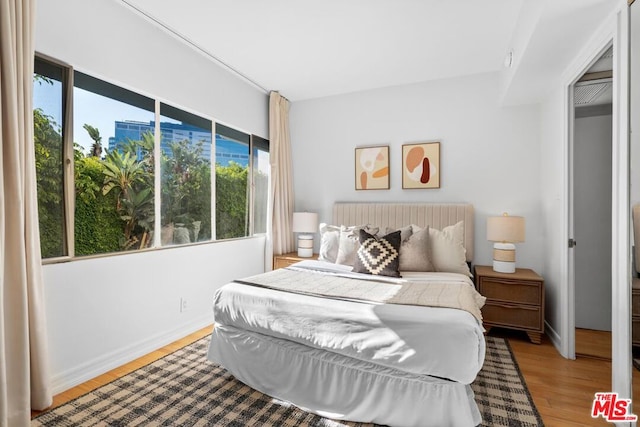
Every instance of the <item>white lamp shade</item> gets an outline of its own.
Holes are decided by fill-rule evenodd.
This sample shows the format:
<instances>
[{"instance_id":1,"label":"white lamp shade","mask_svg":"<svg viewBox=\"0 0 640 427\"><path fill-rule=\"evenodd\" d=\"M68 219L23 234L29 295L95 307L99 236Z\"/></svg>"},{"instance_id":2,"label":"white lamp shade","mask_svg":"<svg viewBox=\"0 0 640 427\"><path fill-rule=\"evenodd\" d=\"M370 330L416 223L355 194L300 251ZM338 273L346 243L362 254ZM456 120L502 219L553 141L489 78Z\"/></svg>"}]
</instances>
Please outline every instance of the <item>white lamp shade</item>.
<instances>
[{"instance_id":1,"label":"white lamp shade","mask_svg":"<svg viewBox=\"0 0 640 427\"><path fill-rule=\"evenodd\" d=\"M505 214L503 216L491 217L487 218L487 240L497 242L508 242L512 243L523 242L525 241L525 221L524 217L518 216L509 216Z\"/></svg>"},{"instance_id":2,"label":"white lamp shade","mask_svg":"<svg viewBox=\"0 0 640 427\"><path fill-rule=\"evenodd\" d=\"M487 218L487 239L494 242L493 259L493 270L502 273L514 273L516 270L516 249L513 243L525 241L525 222L524 217L518 216L508 216L506 213L501 216Z\"/></svg>"},{"instance_id":3,"label":"white lamp shade","mask_svg":"<svg viewBox=\"0 0 640 427\"><path fill-rule=\"evenodd\" d=\"M318 214L309 212L294 212L293 215L292 232L310 233L314 233L318 231Z\"/></svg>"},{"instance_id":4,"label":"white lamp shade","mask_svg":"<svg viewBox=\"0 0 640 427\"><path fill-rule=\"evenodd\" d=\"M318 231L318 214L309 212L294 212L293 215L292 231L299 233L314 233ZM313 254L313 234L298 234L298 257L311 257Z\"/></svg>"}]
</instances>

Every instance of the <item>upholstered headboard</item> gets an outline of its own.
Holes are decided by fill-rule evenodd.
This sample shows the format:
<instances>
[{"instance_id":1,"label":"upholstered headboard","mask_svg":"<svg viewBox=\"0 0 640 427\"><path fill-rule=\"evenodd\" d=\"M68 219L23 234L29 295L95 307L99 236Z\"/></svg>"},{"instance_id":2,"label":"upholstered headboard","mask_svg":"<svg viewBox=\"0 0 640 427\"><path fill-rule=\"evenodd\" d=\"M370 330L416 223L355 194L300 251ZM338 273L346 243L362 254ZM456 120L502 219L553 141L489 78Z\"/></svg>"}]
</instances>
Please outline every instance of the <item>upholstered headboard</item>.
<instances>
[{"instance_id":1,"label":"upholstered headboard","mask_svg":"<svg viewBox=\"0 0 640 427\"><path fill-rule=\"evenodd\" d=\"M333 207L333 224L344 224L348 225L369 224L385 227L398 228L406 225L413 224L423 227L430 226L439 229L455 224L460 221L464 221L464 244L466 251L466 260L471 263L474 253L474 209L472 204L443 204L421 203L364 203L336 202Z\"/></svg>"}]
</instances>

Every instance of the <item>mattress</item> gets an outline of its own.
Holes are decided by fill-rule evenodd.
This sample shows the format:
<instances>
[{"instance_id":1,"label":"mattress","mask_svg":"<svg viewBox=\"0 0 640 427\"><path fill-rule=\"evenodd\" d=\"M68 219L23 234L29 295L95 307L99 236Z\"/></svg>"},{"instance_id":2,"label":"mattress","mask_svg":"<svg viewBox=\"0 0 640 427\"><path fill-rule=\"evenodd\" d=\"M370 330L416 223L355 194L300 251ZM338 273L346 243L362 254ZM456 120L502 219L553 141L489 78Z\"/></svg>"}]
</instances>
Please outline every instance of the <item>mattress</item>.
<instances>
[{"instance_id":1,"label":"mattress","mask_svg":"<svg viewBox=\"0 0 640 427\"><path fill-rule=\"evenodd\" d=\"M373 303L361 301L339 299L285 292L238 283L230 283L219 289L214 297L214 318L216 324L290 341L315 349L327 351L357 360L416 375L426 375L445 379L469 385L475 378L482 366L485 354L485 343L482 325L473 315L463 310L448 308ZM446 273L422 273L408 275L405 280L418 281L441 280L457 280L464 281L473 286L468 277Z\"/></svg>"}]
</instances>

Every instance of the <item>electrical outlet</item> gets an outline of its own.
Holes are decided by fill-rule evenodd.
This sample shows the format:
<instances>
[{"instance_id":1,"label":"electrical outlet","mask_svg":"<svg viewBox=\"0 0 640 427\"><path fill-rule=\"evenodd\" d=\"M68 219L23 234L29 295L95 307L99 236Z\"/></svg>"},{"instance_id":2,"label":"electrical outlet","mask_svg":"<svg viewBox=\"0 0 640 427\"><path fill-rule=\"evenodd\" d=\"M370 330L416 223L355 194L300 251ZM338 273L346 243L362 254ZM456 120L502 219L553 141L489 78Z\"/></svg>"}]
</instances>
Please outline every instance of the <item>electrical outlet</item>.
<instances>
[{"instance_id":1,"label":"electrical outlet","mask_svg":"<svg viewBox=\"0 0 640 427\"><path fill-rule=\"evenodd\" d=\"M187 298L181 298L180 301L180 312L184 312L187 311L188 307L188 303L186 299Z\"/></svg>"}]
</instances>

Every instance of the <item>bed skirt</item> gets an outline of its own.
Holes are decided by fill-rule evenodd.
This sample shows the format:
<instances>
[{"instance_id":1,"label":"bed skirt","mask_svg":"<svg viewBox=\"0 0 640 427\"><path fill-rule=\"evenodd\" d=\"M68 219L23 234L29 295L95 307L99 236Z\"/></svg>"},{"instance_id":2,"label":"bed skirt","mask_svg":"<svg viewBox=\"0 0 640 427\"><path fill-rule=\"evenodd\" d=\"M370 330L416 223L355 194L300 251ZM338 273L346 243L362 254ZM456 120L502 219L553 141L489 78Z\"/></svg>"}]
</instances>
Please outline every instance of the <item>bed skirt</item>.
<instances>
[{"instance_id":1,"label":"bed skirt","mask_svg":"<svg viewBox=\"0 0 640 427\"><path fill-rule=\"evenodd\" d=\"M354 359L334 353L311 348L297 343L223 325L215 324L208 353L208 359L223 366L240 381L257 390L271 396L291 403L306 411L328 418L362 422L370 422L400 427L435 426L478 426L481 422L481 417L470 386L459 383L427 376L407 373L394 369Z\"/></svg>"}]
</instances>

